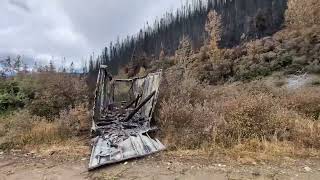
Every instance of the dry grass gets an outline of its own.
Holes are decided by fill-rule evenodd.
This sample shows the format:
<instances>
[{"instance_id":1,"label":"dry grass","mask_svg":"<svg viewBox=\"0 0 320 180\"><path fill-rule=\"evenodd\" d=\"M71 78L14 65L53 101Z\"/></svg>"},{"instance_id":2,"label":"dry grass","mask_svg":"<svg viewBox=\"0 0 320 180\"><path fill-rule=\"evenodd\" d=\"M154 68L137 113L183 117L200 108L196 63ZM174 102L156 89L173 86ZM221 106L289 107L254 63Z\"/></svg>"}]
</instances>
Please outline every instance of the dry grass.
<instances>
[{"instance_id":1,"label":"dry grass","mask_svg":"<svg viewBox=\"0 0 320 180\"><path fill-rule=\"evenodd\" d=\"M29 144L43 144L54 143L66 139L70 136L67 131L67 128L60 126L56 123L52 123L44 121L40 121L35 124L33 124L30 130L20 135L18 135L19 140L22 145Z\"/></svg>"},{"instance_id":2,"label":"dry grass","mask_svg":"<svg viewBox=\"0 0 320 180\"><path fill-rule=\"evenodd\" d=\"M261 153L273 149L269 155L289 154L296 150L295 154L309 153L308 149L320 150L320 124L309 114L319 113L318 91L306 88L302 90L298 90L292 93L286 92L282 89L275 90L255 82L245 84L241 83L236 83L220 86L209 86L201 85L194 80L188 79L181 82L169 85L168 96L163 98L159 114L159 121L162 131L162 135L165 142L171 149L205 149L209 151L214 151L218 148L233 153L243 150L250 152ZM295 106L290 106L292 101Z\"/></svg>"},{"instance_id":3,"label":"dry grass","mask_svg":"<svg viewBox=\"0 0 320 180\"><path fill-rule=\"evenodd\" d=\"M288 108L294 110L303 115L305 115L314 120L320 120L320 94L319 87L304 87L306 88L299 89L294 92L287 94L283 99L284 102Z\"/></svg>"},{"instance_id":4,"label":"dry grass","mask_svg":"<svg viewBox=\"0 0 320 180\"><path fill-rule=\"evenodd\" d=\"M286 21L288 25L293 26L311 26L316 24L320 25L320 10L319 12L320 6L320 1L318 0L289 0L288 3L288 9L286 12Z\"/></svg>"},{"instance_id":5,"label":"dry grass","mask_svg":"<svg viewBox=\"0 0 320 180\"><path fill-rule=\"evenodd\" d=\"M68 111L61 111L60 118L56 118L54 121L43 118L36 116L31 115L28 111L18 111L7 117L0 119L0 123L5 127L5 131L2 133L2 137L3 141L0 144L0 149L22 148L26 146L34 146L47 144L47 145L60 143L65 141L73 137L80 135L83 131L88 131L89 127L89 114L85 107L86 106L77 106L77 107Z\"/></svg>"},{"instance_id":6,"label":"dry grass","mask_svg":"<svg viewBox=\"0 0 320 180\"><path fill-rule=\"evenodd\" d=\"M82 138L74 137L73 138L55 143L46 144L34 145L26 145L24 148L26 151L31 152L37 155L39 155L43 157L54 157L55 159L62 160L60 159L69 160L73 160L73 159L77 160L81 159L90 155L90 147L88 143L90 141L86 138Z\"/></svg>"}]
</instances>

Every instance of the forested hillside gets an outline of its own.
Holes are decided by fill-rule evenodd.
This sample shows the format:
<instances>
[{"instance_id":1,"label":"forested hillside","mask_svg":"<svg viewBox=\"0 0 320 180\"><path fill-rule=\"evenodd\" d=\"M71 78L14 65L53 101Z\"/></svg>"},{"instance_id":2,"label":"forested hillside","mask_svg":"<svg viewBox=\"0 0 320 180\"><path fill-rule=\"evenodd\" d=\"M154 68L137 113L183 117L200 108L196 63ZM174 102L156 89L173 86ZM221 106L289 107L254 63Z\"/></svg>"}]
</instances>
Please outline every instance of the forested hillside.
<instances>
[{"instance_id":1,"label":"forested hillside","mask_svg":"<svg viewBox=\"0 0 320 180\"><path fill-rule=\"evenodd\" d=\"M205 29L205 25L207 20L207 16L210 10L214 10L221 15L223 31L219 45L222 47L231 47L238 44L242 41L247 41L254 38L259 38L274 33L280 28L284 18L284 12L286 8L286 0L236 0L210 0L207 2L200 0L194 0L193 2L185 5L180 9L175 12L168 12L161 18L152 23L147 23L145 27L140 30L137 34L111 43L103 50L102 55L97 58L97 66L91 57L89 69L92 73L100 64L107 64L115 75L120 68L128 64L132 58L133 63L137 61L145 67L151 61L159 58L160 52L162 52L167 56L173 56L183 36L189 36L193 50L198 51L208 38L208 35Z\"/></svg>"}]
</instances>

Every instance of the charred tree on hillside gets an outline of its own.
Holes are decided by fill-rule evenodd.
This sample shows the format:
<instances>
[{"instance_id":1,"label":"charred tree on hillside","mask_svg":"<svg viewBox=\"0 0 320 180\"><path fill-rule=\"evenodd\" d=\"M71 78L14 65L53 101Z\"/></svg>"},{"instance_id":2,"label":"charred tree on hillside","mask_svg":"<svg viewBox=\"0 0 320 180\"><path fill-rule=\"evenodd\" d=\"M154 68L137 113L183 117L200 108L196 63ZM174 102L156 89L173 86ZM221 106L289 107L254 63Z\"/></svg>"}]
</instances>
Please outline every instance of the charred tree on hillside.
<instances>
[{"instance_id":1,"label":"charred tree on hillside","mask_svg":"<svg viewBox=\"0 0 320 180\"><path fill-rule=\"evenodd\" d=\"M219 46L226 47L231 47L236 45L243 41L270 35L280 28L284 20L284 13L286 8L287 0L210 0L206 1L200 0L193 0L193 2L185 5L180 9L175 12L166 13L162 18L157 20L151 26L148 22L145 28L140 30L136 35L129 36L121 40L119 39L115 42L111 42L109 46L104 49L102 53L97 59L98 63L107 65L113 74L118 73L118 70L132 61L132 57L140 57L145 54L150 60L154 57L159 57L162 50L165 49L165 54L172 57L178 47L182 37L186 36L190 38L190 42L194 51L199 50L209 36L206 31L205 26L207 21L208 13L212 10L218 13L221 18L223 31L219 42ZM96 68L92 68L93 73Z\"/></svg>"}]
</instances>

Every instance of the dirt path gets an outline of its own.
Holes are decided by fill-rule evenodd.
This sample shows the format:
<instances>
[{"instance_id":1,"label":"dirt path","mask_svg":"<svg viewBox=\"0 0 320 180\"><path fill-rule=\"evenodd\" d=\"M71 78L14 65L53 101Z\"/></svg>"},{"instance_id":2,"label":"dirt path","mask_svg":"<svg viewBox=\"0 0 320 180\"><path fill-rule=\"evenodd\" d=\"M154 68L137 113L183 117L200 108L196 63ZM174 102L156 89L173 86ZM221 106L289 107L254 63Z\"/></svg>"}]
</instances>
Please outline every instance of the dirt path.
<instances>
[{"instance_id":1,"label":"dirt path","mask_svg":"<svg viewBox=\"0 0 320 180\"><path fill-rule=\"evenodd\" d=\"M205 158L185 157L177 157L165 154L159 154L148 158L129 161L124 163L103 168L89 173L86 168L88 163L87 159L77 160L71 162L60 158L42 158L19 156L4 155L0 156L0 180L61 180L104 179L108 179L112 180L117 179L161 179L165 180L186 179L194 180L203 179L228 180L254 179L261 180L278 179L315 180L320 179L320 161L315 160L311 161L301 160L288 163L267 165L242 165L227 163L219 163Z\"/></svg>"}]
</instances>

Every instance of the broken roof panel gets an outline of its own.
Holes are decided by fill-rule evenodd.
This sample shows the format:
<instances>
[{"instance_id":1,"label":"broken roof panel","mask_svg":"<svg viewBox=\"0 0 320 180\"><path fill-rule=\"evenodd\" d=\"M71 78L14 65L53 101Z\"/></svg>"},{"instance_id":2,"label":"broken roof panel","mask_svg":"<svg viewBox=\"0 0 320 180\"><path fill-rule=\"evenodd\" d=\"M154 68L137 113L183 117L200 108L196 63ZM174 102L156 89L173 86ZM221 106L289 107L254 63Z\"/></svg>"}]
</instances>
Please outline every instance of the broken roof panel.
<instances>
[{"instance_id":1,"label":"broken roof panel","mask_svg":"<svg viewBox=\"0 0 320 180\"><path fill-rule=\"evenodd\" d=\"M101 166L115 163L134 158L146 156L160 151L165 149L165 146L157 139L150 137L149 132L156 130L156 127L151 127L150 123L157 100L158 96L162 72L153 73L141 78L127 79L112 79L111 75L107 72L106 68L102 67L99 72L93 113L92 132L92 152L89 165L89 169L91 170ZM121 86L120 84L126 84Z\"/></svg>"}]
</instances>

